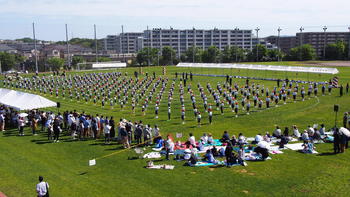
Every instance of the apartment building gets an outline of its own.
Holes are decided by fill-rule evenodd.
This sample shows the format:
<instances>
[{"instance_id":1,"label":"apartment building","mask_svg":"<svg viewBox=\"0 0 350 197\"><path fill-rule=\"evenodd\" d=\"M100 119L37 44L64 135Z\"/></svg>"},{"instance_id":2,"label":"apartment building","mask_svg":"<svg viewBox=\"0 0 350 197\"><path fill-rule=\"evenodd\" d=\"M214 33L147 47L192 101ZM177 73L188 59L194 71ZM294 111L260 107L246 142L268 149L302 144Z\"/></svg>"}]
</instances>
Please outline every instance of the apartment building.
<instances>
[{"instance_id":1,"label":"apartment building","mask_svg":"<svg viewBox=\"0 0 350 197\"><path fill-rule=\"evenodd\" d=\"M303 32L301 33L297 33L296 36L296 42L297 46L301 45L302 44L308 44L312 45L315 49L318 57L323 57L323 54L324 46L331 43L335 43L337 41L343 41L347 43L350 43L350 32Z\"/></svg>"}]
</instances>

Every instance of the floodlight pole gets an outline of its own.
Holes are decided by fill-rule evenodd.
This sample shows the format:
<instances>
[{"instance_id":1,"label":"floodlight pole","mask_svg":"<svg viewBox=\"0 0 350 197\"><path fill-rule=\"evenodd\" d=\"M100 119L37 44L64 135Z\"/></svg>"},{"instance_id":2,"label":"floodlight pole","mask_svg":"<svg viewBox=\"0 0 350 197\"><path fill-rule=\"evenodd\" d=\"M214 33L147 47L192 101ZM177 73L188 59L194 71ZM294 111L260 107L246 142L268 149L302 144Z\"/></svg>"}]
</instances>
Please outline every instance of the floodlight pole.
<instances>
[{"instance_id":1,"label":"floodlight pole","mask_svg":"<svg viewBox=\"0 0 350 197\"><path fill-rule=\"evenodd\" d=\"M148 58L148 66L150 66L150 46L151 42L150 44L151 40L150 42L151 38L150 33L148 26L147 25L148 39L149 37L148 42L148 47L147 52L148 56L147 54Z\"/></svg>"},{"instance_id":2,"label":"floodlight pole","mask_svg":"<svg viewBox=\"0 0 350 197\"><path fill-rule=\"evenodd\" d=\"M258 45L260 44L259 39L259 34L258 33L260 29L259 28L258 26L255 30L257 34L257 38L256 53L256 57L257 59L256 60L258 63L259 59L259 51L258 47L260 47Z\"/></svg>"},{"instance_id":3,"label":"floodlight pole","mask_svg":"<svg viewBox=\"0 0 350 197\"><path fill-rule=\"evenodd\" d=\"M278 56L278 61L280 61L280 50L281 52L280 45L280 33L282 29L280 27L277 29L278 33L278 38L277 43L278 41L277 45L278 43L278 53L279 51Z\"/></svg>"},{"instance_id":4,"label":"floodlight pole","mask_svg":"<svg viewBox=\"0 0 350 197\"><path fill-rule=\"evenodd\" d=\"M326 37L326 33L327 27L325 26L323 27L324 33L324 46L323 51L324 61L326 58L326 41L327 43Z\"/></svg>"},{"instance_id":5,"label":"floodlight pole","mask_svg":"<svg viewBox=\"0 0 350 197\"><path fill-rule=\"evenodd\" d=\"M301 47L303 43L303 39L302 35L303 37L302 33L304 29L303 27L300 27L299 31L300 29L300 50L299 48L300 52L300 59L299 59L301 62L302 58L302 52Z\"/></svg>"},{"instance_id":6,"label":"floodlight pole","mask_svg":"<svg viewBox=\"0 0 350 197\"><path fill-rule=\"evenodd\" d=\"M94 23L94 32L95 46L95 53L96 63L98 63L98 52L97 43L96 30L96 26Z\"/></svg>"},{"instance_id":7,"label":"floodlight pole","mask_svg":"<svg viewBox=\"0 0 350 197\"><path fill-rule=\"evenodd\" d=\"M350 58L350 34L349 32L349 37L348 48L349 46L348 55L349 60ZM350 25L348 28L348 29L350 33Z\"/></svg>"},{"instance_id":8,"label":"floodlight pole","mask_svg":"<svg viewBox=\"0 0 350 197\"><path fill-rule=\"evenodd\" d=\"M195 28L193 28L193 46L192 50L193 54L193 64L195 61L195 44L196 46L195 39Z\"/></svg>"},{"instance_id":9,"label":"floodlight pole","mask_svg":"<svg viewBox=\"0 0 350 197\"><path fill-rule=\"evenodd\" d=\"M69 46L68 33L68 29L67 24L65 24L66 36L67 51L68 59L67 58L68 64L68 68L72 67L71 66L70 50Z\"/></svg>"},{"instance_id":10,"label":"floodlight pole","mask_svg":"<svg viewBox=\"0 0 350 197\"><path fill-rule=\"evenodd\" d=\"M123 44L124 36L124 29L123 25L121 26L122 30L122 34L121 41L122 39L121 43ZM125 53L123 52L122 51L123 57L124 62L126 62L125 57ZM128 41L127 44L128 46ZM122 49L123 51L123 46Z\"/></svg>"},{"instance_id":11,"label":"floodlight pole","mask_svg":"<svg viewBox=\"0 0 350 197\"><path fill-rule=\"evenodd\" d=\"M236 49L235 54L236 64L238 61L238 53L237 55L238 51L237 36L239 28L237 27L233 30L235 30L235 51Z\"/></svg>"},{"instance_id":12,"label":"floodlight pole","mask_svg":"<svg viewBox=\"0 0 350 197\"><path fill-rule=\"evenodd\" d=\"M35 24L33 21L32 25L33 31L34 47L35 53L34 51L35 55L35 59L36 73L38 73L38 65L37 50L36 40L35 29Z\"/></svg>"}]
</instances>

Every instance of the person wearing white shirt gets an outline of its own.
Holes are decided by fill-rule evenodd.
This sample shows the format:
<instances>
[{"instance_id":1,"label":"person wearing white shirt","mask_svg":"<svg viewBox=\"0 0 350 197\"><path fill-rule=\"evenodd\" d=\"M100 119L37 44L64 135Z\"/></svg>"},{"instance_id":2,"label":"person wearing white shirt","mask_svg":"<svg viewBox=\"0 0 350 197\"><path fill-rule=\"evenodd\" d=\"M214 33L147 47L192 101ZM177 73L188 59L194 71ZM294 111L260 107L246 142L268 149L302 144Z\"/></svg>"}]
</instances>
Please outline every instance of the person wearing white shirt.
<instances>
[{"instance_id":1,"label":"person wearing white shirt","mask_svg":"<svg viewBox=\"0 0 350 197\"><path fill-rule=\"evenodd\" d=\"M295 126L297 125L293 125L293 135L299 139L300 139L301 135L297 127Z\"/></svg>"},{"instance_id":2,"label":"person wearing white shirt","mask_svg":"<svg viewBox=\"0 0 350 197\"><path fill-rule=\"evenodd\" d=\"M205 145L206 144L208 143L208 137L206 133L205 132L201 138L201 139Z\"/></svg>"},{"instance_id":3,"label":"person wearing white shirt","mask_svg":"<svg viewBox=\"0 0 350 197\"><path fill-rule=\"evenodd\" d=\"M255 138L254 143L257 144L261 141L263 141L263 136L262 138L261 134L259 134L255 136Z\"/></svg>"},{"instance_id":4,"label":"person wearing white shirt","mask_svg":"<svg viewBox=\"0 0 350 197\"><path fill-rule=\"evenodd\" d=\"M48 188L49 190L49 185L48 183L43 181L43 177L41 176L39 176L39 182L36 186L36 190L37 194L38 197L44 197L49 193Z\"/></svg>"},{"instance_id":5,"label":"person wearing white shirt","mask_svg":"<svg viewBox=\"0 0 350 197\"><path fill-rule=\"evenodd\" d=\"M273 134L273 136L279 138L281 136L282 132L280 128L278 127L280 126L276 126L276 128Z\"/></svg>"},{"instance_id":6,"label":"person wearing white shirt","mask_svg":"<svg viewBox=\"0 0 350 197\"><path fill-rule=\"evenodd\" d=\"M189 136L190 136L188 140L192 146L192 147L196 147L195 135L194 137L192 133L190 133Z\"/></svg>"},{"instance_id":7,"label":"person wearing white shirt","mask_svg":"<svg viewBox=\"0 0 350 197\"><path fill-rule=\"evenodd\" d=\"M304 131L301 138L302 138L303 141L305 141L309 140L309 136L307 130L304 130Z\"/></svg>"}]
</instances>

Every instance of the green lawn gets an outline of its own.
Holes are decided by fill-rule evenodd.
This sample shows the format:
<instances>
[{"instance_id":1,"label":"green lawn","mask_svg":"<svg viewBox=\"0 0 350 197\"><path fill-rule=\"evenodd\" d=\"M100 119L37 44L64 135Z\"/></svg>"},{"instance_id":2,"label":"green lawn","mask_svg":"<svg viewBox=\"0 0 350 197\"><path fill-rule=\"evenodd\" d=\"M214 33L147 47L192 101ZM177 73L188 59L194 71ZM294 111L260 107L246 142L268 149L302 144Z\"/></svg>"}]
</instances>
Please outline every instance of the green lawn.
<instances>
[{"instance_id":1,"label":"green lawn","mask_svg":"<svg viewBox=\"0 0 350 197\"><path fill-rule=\"evenodd\" d=\"M42 175L49 183L51 196L236 196L240 195L265 196L347 196L349 186L350 166L350 153L332 155L332 144L326 144L316 145L319 155L308 155L289 150L284 150L284 154L272 155L272 159L264 162L248 162L248 167L218 168L199 167L195 168L183 166L183 162L171 161L160 161L155 163L172 164L176 166L173 171L159 170L150 170L143 168L148 160L127 160L128 156L134 155L133 151L125 151L115 143L111 145L104 145L101 140L77 141L71 141L69 137L63 137L60 143L49 143L43 133L37 136L31 136L30 131L26 129L26 136L17 136L17 129L12 129L0 136L0 190L9 196L35 196L35 186L37 182L38 175ZM91 103L85 104L85 102L46 96L52 100L61 102L62 106L61 111L77 109L93 114L97 113L109 116L113 115L117 120L121 117L134 121L141 120L145 123L159 126L163 135L170 133L183 132L186 140L188 133L193 132L198 139L204 132L212 132L216 138L220 138L224 130L228 130L230 135L237 135L241 132L248 136L253 136L260 132L272 131L276 124L289 127L294 124L298 125L300 130L309 125L325 123L327 129L334 125L333 104L340 104L340 111L337 124L341 124L342 115L344 111L350 111L350 94L339 98L339 90L334 90L332 95L321 96L294 103L288 100L288 104L266 110L256 110L249 115L240 114L239 118L234 118L234 114L227 108L224 115L220 115L219 111L214 110L214 121L212 125L208 125L207 114L202 116L203 126L198 128L192 112L189 94L185 93L186 111L186 124L181 125L178 86L175 87L172 109L172 120L168 122L166 113L167 95L171 82L169 82L161 103L159 119L154 119L154 102L150 105L146 116L142 116L139 105L135 114L131 113L130 102L125 110L120 111L118 106L112 109ZM332 76L328 75L284 73L278 72L238 70L234 69L195 69L168 67L167 71L168 77L173 77L173 72L188 72L210 74L228 74L248 76L256 76L323 81L328 81ZM209 100L213 101L205 87L209 81L214 89L219 81L223 86L224 78L194 77L191 88L195 91L199 108L203 112L202 104L196 84L199 83L204 87ZM340 83L350 82L350 68L339 68ZM88 167L88 160L101 157L109 154L114 154L108 157L97 160L97 166ZM162 67L149 67L142 70L151 74L154 70L160 76L162 72ZM264 81L254 81L272 89L276 82ZM127 68L119 71L127 71L131 76L137 68ZM234 80L241 86L245 80ZM290 65L296 65L295 61L283 64Z\"/></svg>"}]
</instances>

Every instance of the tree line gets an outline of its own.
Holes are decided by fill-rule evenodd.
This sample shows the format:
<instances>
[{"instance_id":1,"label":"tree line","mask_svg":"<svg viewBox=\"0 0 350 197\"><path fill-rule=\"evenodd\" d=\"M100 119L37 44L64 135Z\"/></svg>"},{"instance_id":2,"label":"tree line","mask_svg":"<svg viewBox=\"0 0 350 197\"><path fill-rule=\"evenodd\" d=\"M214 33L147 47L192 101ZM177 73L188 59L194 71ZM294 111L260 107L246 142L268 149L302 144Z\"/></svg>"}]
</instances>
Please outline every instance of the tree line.
<instances>
[{"instance_id":1,"label":"tree line","mask_svg":"<svg viewBox=\"0 0 350 197\"><path fill-rule=\"evenodd\" d=\"M247 50L234 46L227 46L222 51L215 46L211 46L207 49L203 49L198 47L190 47L178 57L175 50L168 46L164 47L160 50L156 48L144 48L137 52L136 58L129 64L132 66L163 65L173 65L182 62L213 63L219 63L265 61L276 61L280 60L289 61L304 61L320 59L331 60L350 60L349 49L349 45L343 41L338 41L326 45L325 50L326 54L321 57L317 57L315 49L311 45L306 44L290 49L289 53L286 54L277 49L267 49L265 45L258 44L251 50ZM1 67L3 72L13 69L22 70L35 71L35 57L27 58L19 54L13 54L4 52L0 52ZM38 61L38 68L40 72L63 69L76 69L78 64L86 61L82 56L73 56L71 60L71 68L69 68L66 60L57 57L53 57L48 59L44 58L40 58ZM98 61L101 62L112 61L112 58L103 57L99 57Z\"/></svg>"},{"instance_id":2,"label":"tree line","mask_svg":"<svg viewBox=\"0 0 350 197\"><path fill-rule=\"evenodd\" d=\"M243 49L236 46L227 46L221 51L217 46L211 46L204 50L198 47L190 47L178 58L174 49L169 46L165 46L160 50L156 48L144 48L138 52L134 64L139 66L152 65L169 65L176 64L179 62L213 63L247 62L275 61L281 60L288 61L304 61L320 59L331 60L350 60L348 43L347 45L344 41L338 41L327 45L325 51L325 57L318 57L315 49L310 44L306 44L289 49L291 50L286 54L277 49L269 49L264 45L259 44L254 46L252 50Z\"/></svg>"}]
</instances>

